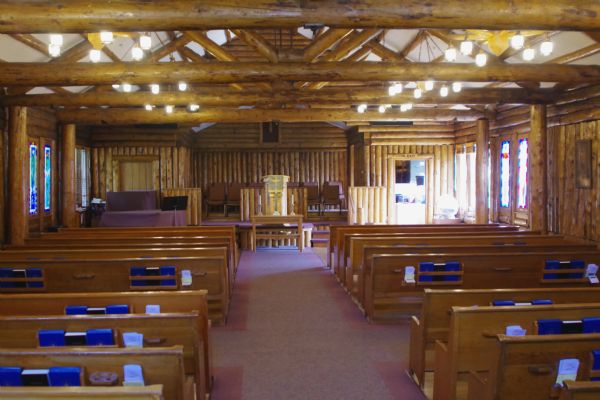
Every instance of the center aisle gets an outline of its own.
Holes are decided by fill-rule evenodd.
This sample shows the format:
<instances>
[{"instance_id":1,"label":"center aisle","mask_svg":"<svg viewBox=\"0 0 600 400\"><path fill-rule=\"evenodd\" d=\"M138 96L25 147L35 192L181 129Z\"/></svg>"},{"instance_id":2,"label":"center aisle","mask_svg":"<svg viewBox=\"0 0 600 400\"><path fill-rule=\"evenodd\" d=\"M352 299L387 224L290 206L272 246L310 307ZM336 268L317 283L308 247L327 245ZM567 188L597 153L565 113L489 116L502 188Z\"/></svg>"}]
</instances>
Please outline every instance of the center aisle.
<instances>
[{"instance_id":1,"label":"center aisle","mask_svg":"<svg viewBox=\"0 0 600 400\"><path fill-rule=\"evenodd\" d=\"M227 326L212 329L216 379L213 400L313 399L334 400L396 399L419 400L424 398L405 373L408 350L408 325L370 325L323 264L322 259L309 248L303 253L286 250L260 250L256 253L243 252Z\"/></svg>"}]
</instances>

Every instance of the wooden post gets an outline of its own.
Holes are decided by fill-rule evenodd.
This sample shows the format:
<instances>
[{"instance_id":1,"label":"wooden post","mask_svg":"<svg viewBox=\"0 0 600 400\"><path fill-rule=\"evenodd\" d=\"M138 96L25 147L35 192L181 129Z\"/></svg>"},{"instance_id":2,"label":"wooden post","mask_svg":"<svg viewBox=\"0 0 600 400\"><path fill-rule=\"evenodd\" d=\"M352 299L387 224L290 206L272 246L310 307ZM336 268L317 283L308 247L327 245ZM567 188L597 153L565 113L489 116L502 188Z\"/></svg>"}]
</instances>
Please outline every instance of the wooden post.
<instances>
[{"instance_id":1,"label":"wooden post","mask_svg":"<svg viewBox=\"0 0 600 400\"><path fill-rule=\"evenodd\" d=\"M547 195L548 191L547 184L547 124L546 117L547 109L545 105L532 105L530 115L529 154L529 173L530 179L529 183L530 197L529 207L530 213L530 229L534 230L538 230L544 234L547 233Z\"/></svg>"},{"instance_id":2,"label":"wooden post","mask_svg":"<svg viewBox=\"0 0 600 400\"><path fill-rule=\"evenodd\" d=\"M62 225L69 227L79 227L78 217L76 213L75 198L76 194L75 183L75 140L76 126L72 124L63 125L62 134L61 174L61 207Z\"/></svg>"},{"instance_id":3,"label":"wooden post","mask_svg":"<svg viewBox=\"0 0 600 400\"><path fill-rule=\"evenodd\" d=\"M488 189L488 171L489 149L489 121L486 119L479 119L477 122L476 147L476 224L484 224L489 222Z\"/></svg>"},{"instance_id":4,"label":"wooden post","mask_svg":"<svg viewBox=\"0 0 600 400\"><path fill-rule=\"evenodd\" d=\"M8 215L9 223L9 240L11 245L24 245L28 230L27 221L28 188L27 169L27 108L23 107L11 107L9 110L9 129L8 138L9 158L8 160L9 172L8 178L9 182L8 192L9 196L8 205L9 211Z\"/></svg>"}]
</instances>

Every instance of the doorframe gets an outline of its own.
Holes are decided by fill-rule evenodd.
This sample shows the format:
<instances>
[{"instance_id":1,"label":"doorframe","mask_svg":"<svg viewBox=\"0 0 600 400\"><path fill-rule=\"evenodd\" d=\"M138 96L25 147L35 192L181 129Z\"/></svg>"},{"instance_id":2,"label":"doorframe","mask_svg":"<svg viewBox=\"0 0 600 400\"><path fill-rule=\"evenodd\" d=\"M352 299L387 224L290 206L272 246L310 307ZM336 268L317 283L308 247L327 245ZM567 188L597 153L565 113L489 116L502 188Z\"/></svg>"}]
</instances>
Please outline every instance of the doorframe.
<instances>
[{"instance_id":1,"label":"doorframe","mask_svg":"<svg viewBox=\"0 0 600 400\"><path fill-rule=\"evenodd\" d=\"M118 155L112 157L112 168L113 176L112 191L120 191L120 172L122 162L152 162L153 184L157 193L160 193L162 189L160 183L161 183L160 176L160 157L157 155L136 155L132 156L126 155Z\"/></svg>"},{"instance_id":2,"label":"doorframe","mask_svg":"<svg viewBox=\"0 0 600 400\"><path fill-rule=\"evenodd\" d=\"M403 154L399 155L389 155L387 161L387 172L388 182L386 182L388 194L388 213L387 224L396 224L395 197L394 189L395 183L395 166L397 161L414 161L421 160L426 162L425 186L426 188L426 213L425 220L427 224L431 224L433 221L435 199L433 199L434 193L434 186L432 185L434 173L434 154Z\"/></svg>"}]
</instances>

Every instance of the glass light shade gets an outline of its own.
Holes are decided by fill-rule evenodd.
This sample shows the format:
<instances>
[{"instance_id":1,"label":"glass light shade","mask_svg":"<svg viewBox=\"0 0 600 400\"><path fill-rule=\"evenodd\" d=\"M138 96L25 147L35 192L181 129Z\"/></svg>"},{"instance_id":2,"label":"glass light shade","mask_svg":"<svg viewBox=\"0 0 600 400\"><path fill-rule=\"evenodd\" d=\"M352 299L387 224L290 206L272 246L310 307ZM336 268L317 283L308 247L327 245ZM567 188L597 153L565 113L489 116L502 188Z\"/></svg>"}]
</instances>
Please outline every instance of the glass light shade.
<instances>
[{"instance_id":1,"label":"glass light shade","mask_svg":"<svg viewBox=\"0 0 600 400\"><path fill-rule=\"evenodd\" d=\"M484 53L478 53L475 59L476 66L482 67L486 65L487 61L487 55Z\"/></svg>"},{"instance_id":2,"label":"glass light shade","mask_svg":"<svg viewBox=\"0 0 600 400\"><path fill-rule=\"evenodd\" d=\"M50 44L52 44L58 46L62 46L64 42L63 37L61 34L50 34Z\"/></svg>"},{"instance_id":3,"label":"glass light shade","mask_svg":"<svg viewBox=\"0 0 600 400\"><path fill-rule=\"evenodd\" d=\"M113 89L118 90L120 87L120 85L118 84L113 84L112 87Z\"/></svg>"},{"instance_id":4,"label":"glass light shade","mask_svg":"<svg viewBox=\"0 0 600 400\"><path fill-rule=\"evenodd\" d=\"M365 112L367 108L367 104L361 104L357 107L357 111L360 113L364 113Z\"/></svg>"},{"instance_id":5,"label":"glass light shade","mask_svg":"<svg viewBox=\"0 0 600 400\"><path fill-rule=\"evenodd\" d=\"M147 111L151 111L153 110L153 106L149 104L146 104L145 106L145 110Z\"/></svg>"},{"instance_id":6,"label":"glass light shade","mask_svg":"<svg viewBox=\"0 0 600 400\"><path fill-rule=\"evenodd\" d=\"M467 56L472 54L473 50L473 42L469 40L464 40L466 41L461 42L460 47L460 51L462 54Z\"/></svg>"},{"instance_id":7,"label":"glass light shade","mask_svg":"<svg viewBox=\"0 0 600 400\"><path fill-rule=\"evenodd\" d=\"M105 44L109 44L113 42L114 38L113 33L111 32L106 31L102 31L101 33L100 31L100 38L101 42Z\"/></svg>"},{"instance_id":8,"label":"glass light shade","mask_svg":"<svg viewBox=\"0 0 600 400\"><path fill-rule=\"evenodd\" d=\"M527 48L523 51L522 56L523 60L526 61L532 61L535 57L535 49L533 48Z\"/></svg>"},{"instance_id":9,"label":"glass light shade","mask_svg":"<svg viewBox=\"0 0 600 400\"><path fill-rule=\"evenodd\" d=\"M168 115L169 114L173 113L174 109L174 106L172 105L166 105L165 107L165 111Z\"/></svg>"},{"instance_id":10,"label":"glass light shade","mask_svg":"<svg viewBox=\"0 0 600 400\"><path fill-rule=\"evenodd\" d=\"M461 91L462 89L462 83L460 82L453 82L452 87L453 92L457 93Z\"/></svg>"},{"instance_id":11,"label":"glass light shade","mask_svg":"<svg viewBox=\"0 0 600 400\"><path fill-rule=\"evenodd\" d=\"M435 84L433 80L427 80L429 81L425 81L425 85L424 86L426 91L430 91L433 90Z\"/></svg>"},{"instance_id":12,"label":"glass light shade","mask_svg":"<svg viewBox=\"0 0 600 400\"><path fill-rule=\"evenodd\" d=\"M457 52L456 48L452 47L449 47L449 48L445 50L445 59L450 62L452 62L456 60L457 58Z\"/></svg>"},{"instance_id":13,"label":"glass light shade","mask_svg":"<svg viewBox=\"0 0 600 400\"><path fill-rule=\"evenodd\" d=\"M449 93L449 91L448 87L444 85L440 89L440 96L443 97L447 97Z\"/></svg>"},{"instance_id":14,"label":"glass light shade","mask_svg":"<svg viewBox=\"0 0 600 400\"><path fill-rule=\"evenodd\" d=\"M380 113L384 113L386 111L386 107L384 105L380 105L378 109Z\"/></svg>"},{"instance_id":15,"label":"glass light shade","mask_svg":"<svg viewBox=\"0 0 600 400\"><path fill-rule=\"evenodd\" d=\"M154 94L159 94L160 92L160 86L157 84L152 84L150 85L151 93Z\"/></svg>"},{"instance_id":16,"label":"glass light shade","mask_svg":"<svg viewBox=\"0 0 600 400\"><path fill-rule=\"evenodd\" d=\"M131 51L132 57L132 59L136 61L140 61L143 58L144 54L143 50L139 47L138 46L134 46Z\"/></svg>"},{"instance_id":17,"label":"glass light shade","mask_svg":"<svg viewBox=\"0 0 600 400\"><path fill-rule=\"evenodd\" d=\"M187 83L183 82L179 82L178 85L179 92L180 91L186 91L187 89Z\"/></svg>"},{"instance_id":18,"label":"glass light shade","mask_svg":"<svg viewBox=\"0 0 600 400\"><path fill-rule=\"evenodd\" d=\"M51 57L56 57L60 56L61 52L61 46L56 45L54 44L50 44L48 47L48 52Z\"/></svg>"},{"instance_id":19,"label":"glass light shade","mask_svg":"<svg viewBox=\"0 0 600 400\"><path fill-rule=\"evenodd\" d=\"M101 51L96 49L91 49L89 53L89 58L91 62L96 63L100 61L101 59Z\"/></svg>"},{"instance_id":20,"label":"glass light shade","mask_svg":"<svg viewBox=\"0 0 600 400\"><path fill-rule=\"evenodd\" d=\"M128 83L123 83L121 86L124 92L131 92L132 88L132 85Z\"/></svg>"},{"instance_id":21,"label":"glass light shade","mask_svg":"<svg viewBox=\"0 0 600 400\"><path fill-rule=\"evenodd\" d=\"M197 104L191 104L189 105L189 109L191 112L195 112L199 110L200 108L201 107Z\"/></svg>"},{"instance_id":22,"label":"glass light shade","mask_svg":"<svg viewBox=\"0 0 600 400\"><path fill-rule=\"evenodd\" d=\"M549 56L553 52L554 48L554 44L552 41L549 40L543 41L540 46L540 50L541 54L545 56Z\"/></svg>"},{"instance_id":23,"label":"glass light shade","mask_svg":"<svg viewBox=\"0 0 600 400\"><path fill-rule=\"evenodd\" d=\"M414 91L414 98L417 99L421 98L422 96L422 90L420 88L416 88Z\"/></svg>"},{"instance_id":24,"label":"glass light shade","mask_svg":"<svg viewBox=\"0 0 600 400\"><path fill-rule=\"evenodd\" d=\"M524 36L520 34L515 34L510 40L510 44L513 49L518 50L524 47L525 41L525 40Z\"/></svg>"},{"instance_id":25,"label":"glass light shade","mask_svg":"<svg viewBox=\"0 0 600 400\"><path fill-rule=\"evenodd\" d=\"M151 36L147 35L141 35L139 39L139 44L142 50L150 50L152 46L152 40Z\"/></svg>"}]
</instances>

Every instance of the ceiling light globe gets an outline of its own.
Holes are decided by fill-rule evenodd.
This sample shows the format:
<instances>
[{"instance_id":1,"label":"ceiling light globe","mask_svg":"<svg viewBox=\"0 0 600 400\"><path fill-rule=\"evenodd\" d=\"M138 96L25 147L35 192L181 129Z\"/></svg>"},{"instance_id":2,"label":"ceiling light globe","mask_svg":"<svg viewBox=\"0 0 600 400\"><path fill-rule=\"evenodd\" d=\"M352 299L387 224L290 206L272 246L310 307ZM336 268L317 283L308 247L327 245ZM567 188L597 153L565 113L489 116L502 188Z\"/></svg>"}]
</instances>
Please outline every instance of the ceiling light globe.
<instances>
[{"instance_id":1,"label":"ceiling light globe","mask_svg":"<svg viewBox=\"0 0 600 400\"><path fill-rule=\"evenodd\" d=\"M108 31L103 31L101 32L100 33L100 39L103 44L109 44L113 42L114 38L113 33Z\"/></svg>"},{"instance_id":2,"label":"ceiling light globe","mask_svg":"<svg viewBox=\"0 0 600 400\"><path fill-rule=\"evenodd\" d=\"M487 55L484 53L478 53L475 59L476 66L482 67L486 65L487 63Z\"/></svg>"},{"instance_id":3,"label":"ceiling light globe","mask_svg":"<svg viewBox=\"0 0 600 400\"><path fill-rule=\"evenodd\" d=\"M420 88L416 88L414 91L414 98L417 99L421 98L422 96L422 90Z\"/></svg>"},{"instance_id":4,"label":"ceiling light globe","mask_svg":"<svg viewBox=\"0 0 600 400\"><path fill-rule=\"evenodd\" d=\"M457 57L457 50L453 47L449 47L449 48L445 50L445 59L450 62L452 62L456 61Z\"/></svg>"},{"instance_id":5,"label":"ceiling light globe","mask_svg":"<svg viewBox=\"0 0 600 400\"><path fill-rule=\"evenodd\" d=\"M96 49L91 49L89 53L89 58L92 63L96 63L100 61L101 59L101 51Z\"/></svg>"},{"instance_id":6,"label":"ceiling light globe","mask_svg":"<svg viewBox=\"0 0 600 400\"><path fill-rule=\"evenodd\" d=\"M380 105L378 109L379 113L385 113L386 109L387 108L383 105Z\"/></svg>"},{"instance_id":7,"label":"ceiling light globe","mask_svg":"<svg viewBox=\"0 0 600 400\"><path fill-rule=\"evenodd\" d=\"M138 46L134 46L131 51L132 57L132 59L136 61L140 61L143 58L144 54L143 50L139 47Z\"/></svg>"},{"instance_id":8,"label":"ceiling light globe","mask_svg":"<svg viewBox=\"0 0 600 400\"><path fill-rule=\"evenodd\" d=\"M179 82L178 85L179 92L180 91L186 91L188 86L187 87L187 83L183 82Z\"/></svg>"},{"instance_id":9,"label":"ceiling light globe","mask_svg":"<svg viewBox=\"0 0 600 400\"><path fill-rule=\"evenodd\" d=\"M150 50L152 46L152 40L151 36L147 35L141 35L139 39L139 44L142 50Z\"/></svg>"},{"instance_id":10,"label":"ceiling light globe","mask_svg":"<svg viewBox=\"0 0 600 400\"><path fill-rule=\"evenodd\" d=\"M60 56L61 52L61 46L56 45L54 44L50 44L48 47L48 52L51 57L56 57Z\"/></svg>"},{"instance_id":11,"label":"ceiling light globe","mask_svg":"<svg viewBox=\"0 0 600 400\"><path fill-rule=\"evenodd\" d=\"M518 50L519 50L524 47L525 41L525 40L524 36L519 33L515 35L510 39L510 44L513 49Z\"/></svg>"},{"instance_id":12,"label":"ceiling light globe","mask_svg":"<svg viewBox=\"0 0 600 400\"><path fill-rule=\"evenodd\" d=\"M149 104L147 104L144 106L146 111L151 111L153 110L153 106Z\"/></svg>"},{"instance_id":13,"label":"ceiling light globe","mask_svg":"<svg viewBox=\"0 0 600 400\"><path fill-rule=\"evenodd\" d=\"M548 40L545 41L540 44L540 53L544 56L548 56L553 53L554 48L554 44L552 41Z\"/></svg>"},{"instance_id":14,"label":"ceiling light globe","mask_svg":"<svg viewBox=\"0 0 600 400\"><path fill-rule=\"evenodd\" d=\"M461 42L460 47L460 53L466 56L471 55L473 51L473 42L469 40L464 40L466 41Z\"/></svg>"},{"instance_id":15,"label":"ceiling light globe","mask_svg":"<svg viewBox=\"0 0 600 400\"><path fill-rule=\"evenodd\" d=\"M122 90L127 93L132 91L132 85L128 83L123 83L121 86Z\"/></svg>"},{"instance_id":16,"label":"ceiling light globe","mask_svg":"<svg viewBox=\"0 0 600 400\"><path fill-rule=\"evenodd\" d=\"M58 46L62 46L64 42L63 36L60 34L50 34L50 44L52 44Z\"/></svg>"},{"instance_id":17,"label":"ceiling light globe","mask_svg":"<svg viewBox=\"0 0 600 400\"><path fill-rule=\"evenodd\" d=\"M449 91L448 87L444 85L440 89L440 96L443 97L447 97L449 93Z\"/></svg>"},{"instance_id":18,"label":"ceiling light globe","mask_svg":"<svg viewBox=\"0 0 600 400\"><path fill-rule=\"evenodd\" d=\"M526 61L532 61L535 57L535 49L533 48L527 48L523 51L522 56L523 60Z\"/></svg>"},{"instance_id":19,"label":"ceiling light globe","mask_svg":"<svg viewBox=\"0 0 600 400\"><path fill-rule=\"evenodd\" d=\"M172 105L166 105L165 107L165 111L168 115L169 114L173 113L174 109L174 106Z\"/></svg>"},{"instance_id":20,"label":"ceiling light globe","mask_svg":"<svg viewBox=\"0 0 600 400\"><path fill-rule=\"evenodd\" d=\"M461 91L462 89L462 83L460 82L453 82L452 87L453 92L457 93Z\"/></svg>"},{"instance_id":21,"label":"ceiling light globe","mask_svg":"<svg viewBox=\"0 0 600 400\"><path fill-rule=\"evenodd\" d=\"M160 93L160 86L157 84L152 84L150 85L151 93L154 94L156 94L155 95Z\"/></svg>"},{"instance_id":22,"label":"ceiling light globe","mask_svg":"<svg viewBox=\"0 0 600 400\"><path fill-rule=\"evenodd\" d=\"M430 91L433 90L435 82L432 80L427 80L429 81L425 81L425 85L424 86L426 91Z\"/></svg>"}]
</instances>

